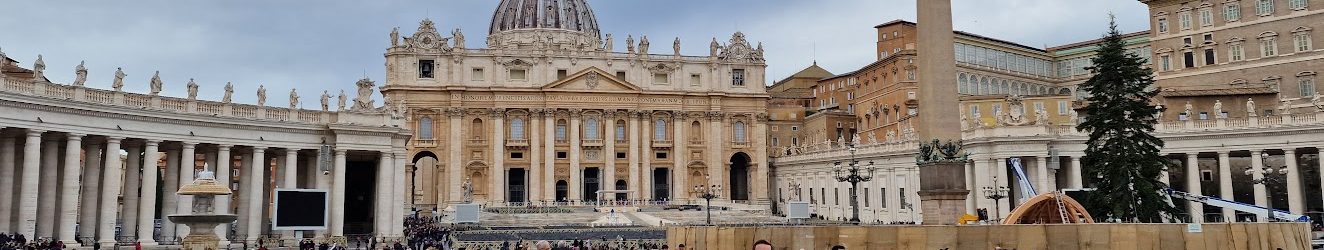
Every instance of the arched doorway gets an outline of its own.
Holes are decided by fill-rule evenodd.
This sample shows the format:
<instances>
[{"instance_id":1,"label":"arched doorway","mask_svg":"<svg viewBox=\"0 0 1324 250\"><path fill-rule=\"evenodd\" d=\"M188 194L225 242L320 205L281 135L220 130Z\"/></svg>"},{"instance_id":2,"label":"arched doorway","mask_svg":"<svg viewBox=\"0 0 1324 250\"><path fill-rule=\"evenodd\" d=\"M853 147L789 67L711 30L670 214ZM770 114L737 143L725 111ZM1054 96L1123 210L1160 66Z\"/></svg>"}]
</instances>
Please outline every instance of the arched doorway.
<instances>
[{"instance_id":1,"label":"arched doorway","mask_svg":"<svg viewBox=\"0 0 1324 250\"><path fill-rule=\"evenodd\" d=\"M624 180L617 180L615 183L615 190L619 191L623 191L628 189L627 186L627 182ZM616 200L627 200L627 194L625 193L617 193L615 194Z\"/></svg>"},{"instance_id":2,"label":"arched doorway","mask_svg":"<svg viewBox=\"0 0 1324 250\"><path fill-rule=\"evenodd\" d=\"M568 201L568 183L564 180L558 180L555 184L555 201Z\"/></svg>"},{"instance_id":3,"label":"arched doorway","mask_svg":"<svg viewBox=\"0 0 1324 250\"><path fill-rule=\"evenodd\" d=\"M411 187L407 197L413 197L415 204L438 204L439 198L439 194L445 193L444 187L450 185L440 185L436 177L441 176L437 171L438 158L434 153L427 151L416 153L412 160L414 168L410 169L409 174Z\"/></svg>"},{"instance_id":4,"label":"arched doorway","mask_svg":"<svg viewBox=\"0 0 1324 250\"><path fill-rule=\"evenodd\" d=\"M731 200L744 201L749 199L749 179L750 157L743 152L740 152L735 154L730 158L729 187Z\"/></svg>"}]
</instances>

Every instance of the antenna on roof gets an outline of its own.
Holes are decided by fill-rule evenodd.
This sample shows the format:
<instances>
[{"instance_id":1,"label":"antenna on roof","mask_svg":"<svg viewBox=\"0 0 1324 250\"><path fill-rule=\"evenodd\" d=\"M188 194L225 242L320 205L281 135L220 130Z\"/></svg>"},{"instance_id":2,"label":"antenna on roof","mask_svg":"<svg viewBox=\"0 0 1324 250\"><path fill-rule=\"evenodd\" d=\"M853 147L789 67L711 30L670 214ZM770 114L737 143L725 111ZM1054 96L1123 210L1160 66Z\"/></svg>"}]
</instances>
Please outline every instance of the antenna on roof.
<instances>
[{"instance_id":1,"label":"antenna on roof","mask_svg":"<svg viewBox=\"0 0 1324 250\"><path fill-rule=\"evenodd\" d=\"M817 42L813 43L812 48L811 60L813 61L813 65L816 65L816 43Z\"/></svg>"}]
</instances>

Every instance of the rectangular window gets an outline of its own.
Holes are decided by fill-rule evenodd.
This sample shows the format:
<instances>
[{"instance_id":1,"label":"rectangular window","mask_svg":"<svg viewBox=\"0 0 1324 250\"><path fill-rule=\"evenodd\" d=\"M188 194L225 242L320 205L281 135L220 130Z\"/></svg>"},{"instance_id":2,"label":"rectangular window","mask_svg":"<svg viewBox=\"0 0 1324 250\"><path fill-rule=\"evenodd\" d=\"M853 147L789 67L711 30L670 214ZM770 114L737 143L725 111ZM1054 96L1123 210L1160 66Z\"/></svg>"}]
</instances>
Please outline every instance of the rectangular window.
<instances>
[{"instance_id":1,"label":"rectangular window","mask_svg":"<svg viewBox=\"0 0 1324 250\"><path fill-rule=\"evenodd\" d=\"M1208 112L1200 112L1199 115L1199 119L1202 120L1206 120L1210 117L1208 117Z\"/></svg>"},{"instance_id":2,"label":"rectangular window","mask_svg":"<svg viewBox=\"0 0 1324 250\"><path fill-rule=\"evenodd\" d=\"M1168 25L1167 18L1165 17L1159 17L1156 22L1157 24L1157 28L1160 33L1167 33L1168 31Z\"/></svg>"},{"instance_id":3,"label":"rectangular window","mask_svg":"<svg viewBox=\"0 0 1324 250\"><path fill-rule=\"evenodd\" d=\"M515 159L520 159L524 158L523 153L524 152L511 152L510 158Z\"/></svg>"},{"instance_id":4,"label":"rectangular window","mask_svg":"<svg viewBox=\"0 0 1324 250\"><path fill-rule=\"evenodd\" d=\"M557 154L556 155L557 159L566 159L568 154L566 154L568 153L563 151L559 151L555 153Z\"/></svg>"},{"instance_id":5,"label":"rectangular window","mask_svg":"<svg viewBox=\"0 0 1324 250\"><path fill-rule=\"evenodd\" d=\"M1300 80L1299 85L1300 92L1302 97L1313 97L1315 93L1315 87L1314 89L1313 79L1309 78L1304 78Z\"/></svg>"},{"instance_id":6,"label":"rectangular window","mask_svg":"<svg viewBox=\"0 0 1324 250\"><path fill-rule=\"evenodd\" d=\"M864 207L870 207L870 201L869 190L868 188L864 188L863 190L862 188L863 193L862 195L864 199Z\"/></svg>"},{"instance_id":7,"label":"rectangular window","mask_svg":"<svg viewBox=\"0 0 1324 250\"><path fill-rule=\"evenodd\" d=\"M907 205L907 195L905 191L905 188L899 188L899 201L901 205L901 209L906 209Z\"/></svg>"},{"instance_id":8,"label":"rectangular window","mask_svg":"<svg viewBox=\"0 0 1324 250\"><path fill-rule=\"evenodd\" d=\"M1202 170L1200 171L1201 181L1204 182L1210 182L1214 180L1214 176L1212 171L1210 170Z\"/></svg>"},{"instance_id":9,"label":"rectangular window","mask_svg":"<svg viewBox=\"0 0 1324 250\"><path fill-rule=\"evenodd\" d=\"M833 201L834 205L840 205L840 195L839 188L834 188L834 192Z\"/></svg>"},{"instance_id":10,"label":"rectangular window","mask_svg":"<svg viewBox=\"0 0 1324 250\"><path fill-rule=\"evenodd\" d=\"M565 125L563 124L557 124L555 128L555 139L561 141L567 140L567 129Z\"/></svg>"},{"instance_id":11,"label":"rectangular window","mask_svg":"<svg viewBox=\"0 0 1324 250\"><path fill-rule=\"evenodd\" d=\"M793 131L798 131L798 126L792 126L791 129Z\"/></svg>"},{"instance_id":12,"label":"rectangular window","mask_svg":"<svg viewBox=\"0 0 1324 250\"><path fill-rule=\"evenodd\" d=\"M471 79L473 79L473 81L484 81L485 79L484 69L482 68L473 68L471 71Z\"/></svg>"},{"instance_id":13,"label":"rectangular window","mask_svg":"<svg viewBox=\"0 0 1324 250\"><path fill-rule=\"evenodd\" d=\"M1274 10L1274 0L1258 0L1258 3L1256 7L1258 15L1263 16L1267 16L1273 14Z\"/></svg>"},{"instance_id":14,"label":"rectangular window","mask_svg":"<svg viewBox=\"0 0 1324 250\"><path fill-rule=\"evenodd\" d=\"M558 70L557 71L557 79L559 80L564 79L567 77L568 73L568 71L564 69L560 69Z\"/></svg>"},{"instance_id":15,"label":"rectangular window","mask_svg":"<svg viewBox=\"0 0 1324 250\"><path fill-rule=\"evenodd\" d=\"M1289 0L1289 7L1293 10L1305 10L1308 6L1308 1L1306 0Z\"/></svg>"},{"instance_id":16,"label":"rectangular window","mask_svg":"<svg viewBox=\"0 0 1324 250\"><path fill-rule=\"evenodd\" d=\"M513 69L509 70L510 80L517 80L522 81L527 80L526 70L520 69Z\"/></svg>"},{"instance_id":17,"label":"rectangular window","mask_svg":"<svg viewBox=\"0 0 1324 250\"><path fill-rule=\"evenodd\" d=\"M656 158L659 159L667 159L668 157L668 153L666 152L657 152L656 154Z\"/></svg>"},{"instance_id":18,"label":"rectangular window","mask_svg":"<svg viewBox=\"0 0 1324 250\"><path fill-rule=\"evenodd\" d=\"M1206 48L1204 52L1204 64L1207 65L1214 65L1216 62L1215 52L1213 48Z\"/></svg>"},{"instance_id":19,"label":"rectangular window","mask_svg":"<svg viewBox=\"0 0 1324 250\"><path fill-rule=\"evenodd\" d=\"M1036 114L1039 111L1044 111L1046 114L1047 112L1044 102L1037 102L1035 103L1034 104L1034 110Z\"/></svg>"},{"instance_id":20,"label":"rectangular window","mask_svg":"<svg viewBox=\"0 0 1324 250\"><path fill-rule=\"evenodd\" d=\"M981 118L980 109L979 111L979 106L975 105L970 105L969 107L971 119L972 118L974 119Z\"/></svg>"},{"instance_id":21,"label":"rectangular window","mask_svg":"<svg viewBox=\"0 0 1324 250\"><path fill-rule=\"evenodd\" d=\"M418 65L419 74L419 78L434 78L434 60L419 60Z\"/></svg>"},{"instance_id":22,"label":"rectangular window","mask_svg":"<svg viewBox=\"0 0 1324 250\"><path fill-rule=\"evenodd\" d=\"M1213 35L1211 34L1204 34L1202 35L1204 43L1212 43L1213 41Z\"/></svg>"},{"instance_id":23,"label":"rectangular window","mask_svg":"<svg viewBox=\"0 0 1324 250\"><path fill-rule=\"evenodd\" d=\"M1231 61L1240 61L1244 60L1244 49L1242 44L1237 43L1229 45L1229 52Z\"/></svg>"},{"instance_id":24,"label":"rectangular window","mask_svg":"<svg viewBox=\"0 0 1324 250\"><path fill-rule=\"evenodd\" d=\"M1201 26L1212 26L1213 24L1212 10L1209 8L1204 8L1199 10L1200 19L1201 23Z\"/></svg>"},{"instance_id":25,"label":"rectangular window","mask_svg":"<svg viewBox=\"0 0 1324 250\"><path fill-rule=\"evenodd\" d=\"M615 155L616 158L619 159L625 159L627 158L627 154L623 152L617 152Z\"/></svg>"},{"instance_id":26,"label":"rectangular window","mask_svg":"<svg viewBox=\"0 0 1324 250\"><path fill-rule=\"evenodd\" d=\"M1188 36L1189 37L1183 37L1183 44L1187 45L1191 45L1193 44L1193 40L1192 38Z\"/></svg>"},{"instance_id":27,"label":"rectangular window","mask_svg":"<svg viewBox=\"0 0 1324 250\"><path fill-rule=\"evenodd\" d=\"M733 69L732 72L732 85L735 86L744 86L745 84L745 70L743 69Z\"/></svg>"},{"instance_id":28,"label":"rectangular window","mask_svg":"<svg viewBox=\"0 0 1324 250\"><path fill-rule=\"evenodd\" d=\"M1187 51L1183 53L1183 64L1185 68L1191 68L1195 67L1195 62L1194 53L1190 51Z\"/></svg>"},{"instance_id":29,"label":"rectangular window","mask_svg":"<svg viewBox=\"0 0 1324 250\"><path fill-rule=\"evenodd\" d=\"M1275 39L1269 38L1271 39L1267 39L1261 40L1261 45L1262 57L1269 57L1277 55L1276 49L1277 45Z\"/></svg>"},{"instance_id":30,"label":"rectangular window","mask_svg":"<svg viewBox=\"0 0 1324 250\"><path fill-rule=\"evenodd\" d=\"M1058 101L1058 109L1057 113L1060 115L1067 115L1069 111L1070 107L1070 106L1067 101Z\"/></svg>"},{"instance_id":31,"label":"rectangular window","mask_svg":"<svg viewBox=\"0 0 1324 250\"><path fill-rule=\"evenodd\" d=\"M616 140L620 141L624 141L627 140L625 126L621 125L619 125L615 127L615 136Z\"/></svg>"},{"instance_id":32,"label":"rectangular window","mask_svg":"<svg viewBox=\"0 0 1324 250\"><path fill-rule=\"evenodd\" d=\"M1300 32L1293 35L1296 52L1304 52L1312 50L1312 43L1310 33L1304 32Z\"/></svg>"},{"instance_id":33,"label":"rectangular window","mask_svg":"<svg viewBox=\"0 0 1324 250\"><path fill-rule=\"evenodd\" d=\"M1162 55L1161 58L1162 70L1165 71L1170 71L1171 69L1171 60L1170 55Z\"/></svg>"},{"instance_id":34,"label":"rectangular window","mask_svg":"<svg viewBox=\"0 0 1324 250\"><path fill-rule=\"evenodd\" d=\"M669 74L661 73L656 73L654 74L653 75L653 80L655 84L669 84Z\"/></svg>"},{"instance_id":35,"label":"rectangular window","mask_svg":"<svg viewBox=\"0 0 1324 250\"><path fill-rule=\"evenodd\" d=\"M700 86L702 83L700 74L691 74L690 79L690 85L693 86Z\"/></svg>"},{"instance_id":36,"label":"rectangular window","mask_svg":"<svg viewBox=\"0 0 1324 250\"><path fill-rule=\"evenodd\" d=\"M1192 17L1190 11L1185 11L1187 12L1182 12L1178 14L1179 18L1179 28L1182 30L1188 30L1192 28Z\"/></svg>"},{"instance_id":37,"label":"rectangular window","mask_svg":"<svg viewBox=\"0 0 1324 250\"><path fill-rule=\"evenodd\" d=\"M886 188L880 188L880 203L882 208L887 208L887 205Z\"/></svg>"},{"instance_id":38,"label":"rectangular window","mask_svg":"<svg viewBox=\"0 0 1324 250\"><path fill-rule=\"evenodd\" d=\"M1225 11L1225 18L1228 22L1239 20L1241 16L1239 4L1235 3L1229 3L1224 5Z\"/></svg>"},{"instance_id":39,"label":"rectangular window","mask_svg":"<svg viewBox=\"0 0 1324 250\"><path fill-rule=\"evenodd\" d=\"M993 104L992 108L994 116L1001 115L1002 113L1002 105L1000 104Z\"/></svg>"}]
</instances>

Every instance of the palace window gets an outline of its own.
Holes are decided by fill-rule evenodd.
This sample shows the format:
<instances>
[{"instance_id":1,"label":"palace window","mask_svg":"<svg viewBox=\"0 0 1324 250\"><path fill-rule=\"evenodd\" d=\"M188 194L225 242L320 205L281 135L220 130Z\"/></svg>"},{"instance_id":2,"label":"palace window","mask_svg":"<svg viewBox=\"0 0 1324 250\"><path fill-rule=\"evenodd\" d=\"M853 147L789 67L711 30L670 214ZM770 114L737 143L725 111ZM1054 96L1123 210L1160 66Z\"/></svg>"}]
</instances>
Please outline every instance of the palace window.
<instances>
[{"instance_id":1,"label":"palace window","mask_svg":"<svg viewBox=\"0 0 1324 250\"><path fill-rule=\"evenodd\" d=\"M879 191L880 197L880 203L882 208L887 208L887 205L886 188L880 188L880 193Z\"/></svg>"},{"instance_id":2,"label":"palace window","mask_svg":"<svg viewBox=\"0 0 1324 250\"><path fill-rule=\"evenodd\" d=\"M1276 38L1272 37L1261 38L1261 45L1262 57L1271 57L1277 55L1277 47Z\"/></svg>"},{"instance_id":3,"label":"palace window","mask_svg":"<svg viewBox=\"0 0 1324 250\"><path fill-rule=\"evenodd\" d=\"M1179 22L1179 28L1182 30L1188 30L1192 28L1192 16L1190 11L1184 11L1178 14Z\"/></svg>"},{"instance_id":4,"label":"palace window","mask_svg":"<svg viewBox=\"0 0 1324 250\"><path fill-rule=\"evenodd\" d=\"M1162 69L1164 71L1168 71L1172 70L1171 67L1171 60L1170 55L1164 55L1160 56Z\"/></svg>"},{"instance_id":5,"label":"palace window","mask_svg":"<svg viewBox=\"0 0 1324 250\"><path fill-rule=\"evenodd\" d=\"M743 69L733 69L732 72L732 85L735 86L744 86L745 84L745 70Z\"/></svg>"},{"instance_id":6,"label":"palace window","mask_svg":"<svg viewBox=\"0 0 1324 250\"><path fill-rule=\"evenodd\" d=\"M527 80L526 70L520 69L512 69L508 71L510 76L509 75L510 80L516 80L520 81Z\"/></svg>"},{"instance_id":7,"label":"palace window","mask_svg":"<svg viewBox=\"0 0 1324 250\"><path fill-rule=\"evenodd\" d=\"M1313 75L1307 76L1302 77L1299 81L1299 85L1300 93L1302 97L1313 97L1315 93L1315 87L1312 79Z\"/></svg>"},{"instance_id":8,"label":"palace window","mask_svg":"<svg viewBox=\"0 0 1324 250\"><path fill-rule=\"evenodd\" d=\"M485 79L484 69L482 68L473 68L471 71L471 79L474 81L484 81Z\"/></svg>"},{"instance_id":9,"label":"palace window","mask_svg":"<svg viewBox=\"0 0 1324 250\"><path fill-rule=\"evenodd\" d=\"M590 140L597 140L601 138L599 133L600 129L599 125L599 120L595 118L588 118L585 122L584 128L585 134L585 139Z\"/></svg>"},{"instance_id":10,"label":"palace window","mask_svg":"<svg viewBox=\"0 0 1324 250\"><path fill-rule=\"evenodd\" d=\"M511 139L518 140L523 140L525 137L525 122L523 118L514 118L511 122L510 135Z\"/></svg>"},{"instance_id":11,"label":"palace window","mask_svg":"<svg viewBox=\"0 0 1324 250\"><path fill-rule=\"evenodd\" d=\"M864 207L870 207L869 190L867 187L863 189L862 188L864 200Z\"/></svg>"},{"instance_id":12,"label":"palace window","mask_svg":"<svg viewBox=\"0 0 1324 250\"><path fill-rule=\"evenodd\" d=\"M659 141L665 141L667 136L667 123L664 119L659 119L655 121L654 128L654 140Z\"/></svg>"},{"instance_id":13,"label":"palace window","mask_svg":"<svg viewBox=\"0 0 1324 250\"><path fill-rule=\"evenodd\" d=\"M419 78L434 78L434 60L419 60L418 65L419 74Z\"/></svg>"},{"instance_id":14,"label":"palace window","mask_svg":"<svg viewBox=\"0 0 1324 250\"><path fill-rule=\"evenodd\" d=\"M1274 0L1258 0L1258 3L1256 7L1257 14L1261 16L1266 16L1271 15L1274 11Z\"/></svg>"},{"instance_id":15,"label":"palace window","mask_svg":"<svg viewBox=\"0 0 1324 250\"><path fill-rule=\"evenodd\" d=\"M1195 62L1194 53L1191 51L1186 51L1184 52L1183 53L1183 64L1185 68L1191 68L1195 67Z\"/></svg>"},{"instance_id":16,"label":"palace window","mask_svg":"<svg viewBox=\"0 0 1324 250\"><path fill-rule=\"evenodd\" d=\"M1240 43L1234 43L1229 45L1229 55L1232 61L1240 61L1244 60L1244 46Z\"/></svg>"},{"instance_id":17,"label":"palace window","mask_svg":"<svg viewBox=\"0 0 1324 250\"><path fill-rule=\"evenodd\" d=\"M654 73L653 76L653 80L655 84L669 84L669 74L663 73Z\"/></svg>"},{"instance_id":18,"label":"palace window","mask_svg":"<svg viewBox=\"0 0 1324 250\"><path fill-rule=\"evenodd\" d=\"M733 141L742 143L747 141L746 132L746 124L738 120L733 126L733 132L734 132L733 136L735 140Z\"/></svg>"},{"instance_id":19,"label":"palace window","mask_svg":"<svg viewBox=\"0 0 1324 250\"><path fill-rule=\"evenodd\" d=\"M1298 32L1293 34L1293 36L1296 52L1304 52L1312 50L1312 40L1310 36L1310 32L1306 31L1301 31L1303 32Z\"/></svg>"},{"instance_id":20,"label":"palace window","mask_svg":"<svg viewBox=\"0 0 1324 250\"><path fill-rule=\"evenodd\" d=\"M432 118L425 116L420 119L418 124L419 134L420 139L433 139L433 122Z\"/></svg>"},{"instance_id":21,"label":"palace window","mask_svg":"<svg viewBox=\"0 0 1324 250\"><path fill-rule=\"evenodd\" d=\"M1235 2L1228 2L1230 3L1225 3L1224 7L1225 17L1226 21L1230 22L1239 20L1241 16L1239 3Z\"/></svg>"},{"instance_id":22,"label":"palace window","mask_svg":"<svg viewBox=\"0 0 1324 250\"><path fill-rule=\"evenodd\" d=\"M1215 52L1213 48L1206 48L1204 51L1204 64L1207 65L1214 65L1216 61Z\"/></svg>"},{"instance_id":23,"label":"palace window","mask_svg":"<svg viewBox=\"0 0 1324 250\"><path fill-rule=\"evenodd\" d=\"M629 138L626 137L626 128L624 122L617 122L614 129L615 131L615 136L617 141L625 141Z\"/></svg>"},{"instance_id":24,"label":"palace window","mask_svg":"<svg viewBox=\"0 0 1324 250\"><path fill-rule=\"evenodd\" d=\"M1199 10L1199 15L1202 27L1205 26L1212 26L1213 24L1212 10L1209 8L1203 8Z\"/></svg>"},{"instance_id":25,"label":"palace window","mask_svg":"<svg viewBox=\"0 0 1324 250\"><path fill-rule=\"evenodd\" d=\"M1070 106L1067 101L1058 101L1058 108L1057 113L1060 115L1065 115L1069 114Z\"/></svg>"},{"instance_id":26,"label":"palace window","mask_svg":"<svg viewBox=\"0 0 1324 250\"><path fill-rule=\"evenodd\" d=\"M567 130L566 121L564 120L559 120L556 122L555 129L555 139L559 141L562 141L567 140Z\"/></svg>"},{"instance_id":27,"label":"palace window","mask_svg":"<svg viewBox=\"0 0 1324 250\"><path fill-rule=\"evenodd\" d=\"M1157 28L1160 33L1167 33L1168 31L1168 25L1167 18L1165 17L1158 17L1156 22L1157 24Z\"/></svg>"},{"instance_id":28,"label":"palace window","mask_svg":"<svg viewBox=\"0 0 1324 250\"><path fill-rule=\"evenodd\" d=\"M1289 0L1289 7L1293 10L1305 10L1308 6L1308 1L1306 0Z\"/></svg>"},{"instance_id":29,"label":"palace window","mask_svg":"<svg viewBox=\"0 0 1324 250\"><path fill-rule=\"evenodd\" d=\"M981 118L981 114L978 105L969 105L970 114L972 119L977 119Z\"/></svg>"}]
</instances>

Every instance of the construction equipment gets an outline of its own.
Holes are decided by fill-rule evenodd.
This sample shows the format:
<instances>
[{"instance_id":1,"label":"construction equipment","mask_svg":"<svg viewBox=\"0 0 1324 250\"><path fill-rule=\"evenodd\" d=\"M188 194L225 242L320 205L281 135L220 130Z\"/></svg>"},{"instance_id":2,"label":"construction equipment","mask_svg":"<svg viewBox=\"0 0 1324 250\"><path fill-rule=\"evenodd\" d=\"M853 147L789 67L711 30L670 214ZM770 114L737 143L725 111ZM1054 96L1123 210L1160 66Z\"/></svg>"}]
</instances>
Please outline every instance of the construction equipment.
<instances>
[{"instance_id":1,"label":"construction equipment","mask_svg":"<svg viewBox=\"0 0 1324 250\"><path fill-rule=\"evenodd\" d=\"M1171 197L1183 199L1221 208L1229 208L1237 211L1255 214L1259 216L1265 216L1269 208L1259 206L1255 205L1226 200L1216 197L1198 195L1194 195L1186 192L1169 189L1167 191ZM1304 222L1310 222L1310 217L1303 215L1293 214L1287 211L1273 209L1273 218L1281 221Z\"/></svg>"}]
</instances>

